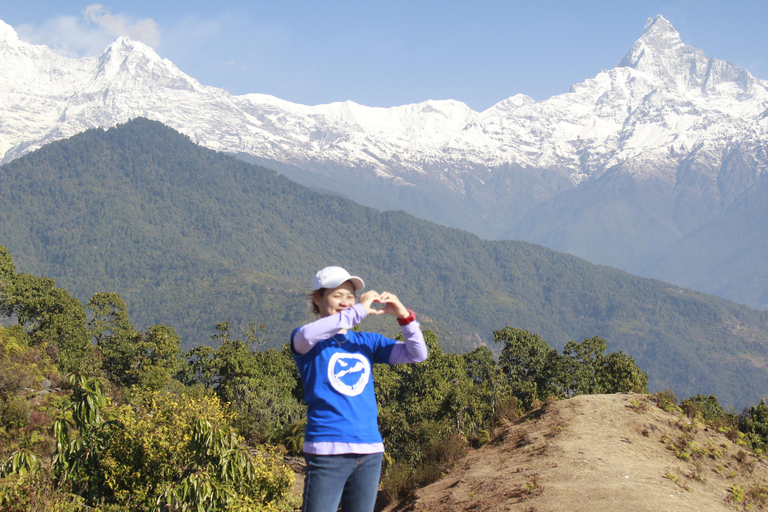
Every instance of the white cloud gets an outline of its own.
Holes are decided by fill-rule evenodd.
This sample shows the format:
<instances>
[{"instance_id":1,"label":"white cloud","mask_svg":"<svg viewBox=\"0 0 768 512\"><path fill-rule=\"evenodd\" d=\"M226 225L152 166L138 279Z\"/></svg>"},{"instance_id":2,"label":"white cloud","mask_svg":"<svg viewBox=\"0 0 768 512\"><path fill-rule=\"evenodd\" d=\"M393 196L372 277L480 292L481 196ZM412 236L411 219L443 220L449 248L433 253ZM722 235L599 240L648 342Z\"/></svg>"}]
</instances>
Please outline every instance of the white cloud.
<instances>
[{"instance_id":1,"label":"white cloud","mask_svg":"<svg viewBox=\"0 0 768 512\"><path fill-rule=\"evenodd\" d=\"M158 46L160 42L160 28L158 24L150 18L136 20L132 25L125 15L114 15L109 8L106 8L100 4L93 4L86 7L84 11L84 16L86 21L94 23L105 29L112 35L116 37L124 35L134 40L140 41L154 48Z\"/></svg>"},{"instance_id":2,"label":"white cloud","mask_svg":"<svg viewBox=\"0 0 768 512\"><path fill-rule=\"evenodd\" d=\"M103 30L95 30L86 26L80 19L72 16L62 16L45 21L42 25L37 26L26 24L16 27L19 38L23 41L35 44L43 44L68 57L80 57L96 55L115 39Z\"/></svg>"},{"instance_id":3,"label":"white cloud","mask_svg":"<svg viewBox=\"0 0 768 512\"><path fill-rule=\"evenodd\" d=\"M93 4L86 7L81 18L73 16L61 16L50 19L38 26L26 24L15 27L20 39L33 44L43 44L68 57L81 57L97 55L118 37L124 35L133 40L140 41L154 48L159 45L161 31L159 25L150 18L135 20L123 14L112 14L111 10L99 4Z\"/></svg>"}]
</instances>

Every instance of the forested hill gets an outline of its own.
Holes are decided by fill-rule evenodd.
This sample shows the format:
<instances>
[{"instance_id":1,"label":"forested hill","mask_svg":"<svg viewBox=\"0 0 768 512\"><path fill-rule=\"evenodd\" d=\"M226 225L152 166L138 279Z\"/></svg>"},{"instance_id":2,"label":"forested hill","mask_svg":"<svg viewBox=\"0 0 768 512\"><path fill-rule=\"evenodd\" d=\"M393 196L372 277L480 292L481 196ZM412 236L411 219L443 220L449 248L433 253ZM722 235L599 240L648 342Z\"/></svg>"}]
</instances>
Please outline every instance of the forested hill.
<instances>
[{"instance_id":1,"label":"forested hill","mask_svg":"<svg viewBox=\"0 0 768 512\"><path fill-rule=\"evenodd\" d=\"M208 342L217 322L232 321L235 334L249 321L265 324L270 346L282 346L292 328L308 317L307 284L317 268L336 263L363 277L370 288L393 291L419 313L424 327L436 331L445 349L459 352L490 341L493 331L509 325L541 334L553 347L561 348L565 342L599 335L607 340L610 351L626 351L649 376L649 389L673 388L679 395L716 394L724 404L745 405L767 395L768 314L709 296L638 277L527 243L508 241L485 241L469 233L423 221L401 212L380 212L339 197L317 193L270 171L195 145L186 137L158 123L139 119L109 130L94 130L46 146L0 168L0 244L8 247L19 271L48 276L84 301L98 291L118 292L127 302L133 323L139 327L162 322L177 328L187 346Z\"/></svg>"}]
</instances>

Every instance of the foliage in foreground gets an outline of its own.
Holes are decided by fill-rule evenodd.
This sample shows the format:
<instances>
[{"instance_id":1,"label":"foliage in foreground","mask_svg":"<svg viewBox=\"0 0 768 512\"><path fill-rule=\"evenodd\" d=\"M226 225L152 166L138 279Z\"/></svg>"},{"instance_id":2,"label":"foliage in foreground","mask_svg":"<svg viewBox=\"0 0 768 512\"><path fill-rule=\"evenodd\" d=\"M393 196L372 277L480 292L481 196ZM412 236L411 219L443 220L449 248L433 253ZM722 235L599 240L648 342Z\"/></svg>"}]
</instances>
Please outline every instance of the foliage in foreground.
<instances>
[{"instance_id":1,"label":"foliage in foreground","mask_svg":"<svg viewBox=\"0 0 768 512\"><path fill-rule=\"evenodd\" d=\"M167 325L151 326L145 333L135 331L128 319L125 303L117 294L95 294L86 309L48 279L16 273L10 255L0 246L0 314L17 321L0 332L0 436L6 441L0 452L0 509L7 511L44 509L56 511L235 510L292 510L291 490L294 476L277 447L256 446L249 449L233 427L234 413L214 393L199 386L184 386L173 378L183 366L178 337Z\"/></svg>"},{"instance_id":2,"label":"foliage in foreground","mask_svg":"<svg viewBox=\"0 0 768 512\"><path fill-rule=\"evenodd\" d=\"M305 409L300 381L289 348L264 350L263 327L252 324L240 339L230 335L228 323L216 325L215 347L199 346L183 354L173 328L160 325L138 333L129 321L125 303L116 293L95 294L85 308L45 279L16 273L9 255L0 246L0 308L17 323L0 329L0 467L0 507L7 511L38 509L68 511L201 510L290 510L292 473L283 461L283 451L297 456L301 451ZM494 332L493 340L502 347L498 361L486 346L462 355L443 352L434 332L424 331L431 356L417 365L374 366L381 429L388 449L382 481L383 500L394 500L435 479L470 447L489 441L493 428L548 400L583 394L646 391L647 375L623 352L607 353L607 342L597 337L568 343L560 354L537 335L511 326ZM768 439L768 407L762 402L722 424L756 451L764 450ZM721 418L724 414L715 397L698 395L679 405L707 418ZM667 397L668 407L677 407L677 398Z\"/></svg>"},{"instance_id":3,"label":"foliage in foreground","mask_svg":"<svg viewBox=\"0 0 768 512\"><path fill-rule=\"evenodd\" d=\"M40 499L36 490L45 485L53 492L44 493L48 502L63 502L74 509L83 506L107 510L135 511L156 510L246 510L269 511L290 509L289 492L293 483L293 472L282 462L282 457L274 448L260 447L252 453L227 423L227 413L215 396L178 395L151 391L135 392L127 403L120 406L110 405L99 380L73 375L70 380L73 393L64 416L53 424L56 447L50 468L44 473L37 457L24 451L14 453L0 470L0 478L7 478L8 483L0 494L0 504L5 510Z\"/></svg>"}]
</instances>

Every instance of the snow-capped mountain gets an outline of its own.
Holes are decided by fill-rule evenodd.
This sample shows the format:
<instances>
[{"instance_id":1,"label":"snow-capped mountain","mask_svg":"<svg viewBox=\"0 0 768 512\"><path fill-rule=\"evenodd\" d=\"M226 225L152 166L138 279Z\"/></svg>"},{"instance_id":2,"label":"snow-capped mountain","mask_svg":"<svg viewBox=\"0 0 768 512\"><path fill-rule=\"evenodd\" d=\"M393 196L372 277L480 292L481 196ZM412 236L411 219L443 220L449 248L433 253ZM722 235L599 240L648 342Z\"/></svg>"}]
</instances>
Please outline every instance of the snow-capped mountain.
<instances>
[{"instance_id":1,"label":"snow-capped mountain","mask_svg":"<svg viewBox=\"0 0 768 512\"><path fill-rule=\"evenodd\" d=\"M707 58L701 51L684 45L670 23L660 16L647 24L645 32L617 67L572 88L571 92L538 102L519 94L479 113L456 101L433 101L384 109L368 107L349 102L315 106L296 105L264 94L233 96L223 90L202 85L145 45L121 37L96 58L73 59L57 56L50 48L22 43L9 25L0 22L2 139L0 157L5 162L52 140L98 126L111 126L139 116L154 118L190 136L194 141L214 149L248 154L306 168L329 162L354 168L367 168L381 177L402 178L425 173L425 163L446 167L442 177L456 192L462 190L465 173L483 180L486 176L473 170L479 165L491 169L505 165L534 169L560 169L576 184L608 169L652 152L686 154L703 142L725 141L729 136L765 136L768 125L768 83L727 62Z\"/></svg>"},{"instance_id":2,"label":"snow-capped mountain","mask_svg":"<svg viewBox=\"0 0 768 512\"><path fill-rule=\"evenodd\" d=\"M7 162L47 143L95 127L108 127L141 116L163 122L208 148L234 153L274 168L302 182L348 195L363 204L389 209L402 209L430 220L467 229L489 238L517 237L654 277L654 254L694 232L722 214L763 177L768 166L768 83L729 63L705 56L701 50L684 45L674 27L658 15L616 67L574 86L570 92L537 102L523 95L513 96L480 113L452 99L376 109L349 102L305 107L262 94L235 95L198 83L145 45L120 37L97 57L78 59L63 58L47 48L21 42L12 28L0 20L0 162ZM768 304L768 294L762 291L755 296L728 298L755 305Z\"/></svg>"}]
</instances>

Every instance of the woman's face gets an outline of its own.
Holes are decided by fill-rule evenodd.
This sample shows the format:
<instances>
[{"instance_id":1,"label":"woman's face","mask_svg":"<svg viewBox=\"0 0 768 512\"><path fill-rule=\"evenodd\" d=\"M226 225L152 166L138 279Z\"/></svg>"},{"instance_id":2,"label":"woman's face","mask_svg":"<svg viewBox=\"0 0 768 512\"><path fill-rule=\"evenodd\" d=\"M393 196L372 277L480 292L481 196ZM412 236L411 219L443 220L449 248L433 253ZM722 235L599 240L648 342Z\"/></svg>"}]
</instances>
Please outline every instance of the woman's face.
<instances>
[{"instance_id":1,"label":"woman's face","mask_svg":"<svg viewBox=\"0 0 768 512\"><path fill-rule=\"evenodd\" d=\"M313 300L318 307L321 317L325 317L339 313L354 306L356 302L353 285L349 280L338 287L327 291L324 296L320 297L316 295Z\"/></svg>"}]
</instances>

